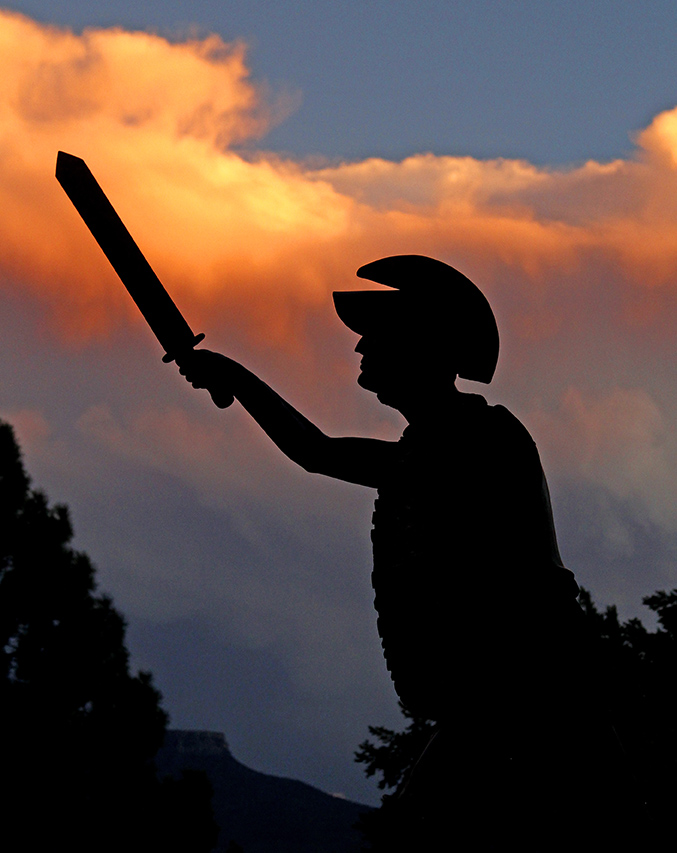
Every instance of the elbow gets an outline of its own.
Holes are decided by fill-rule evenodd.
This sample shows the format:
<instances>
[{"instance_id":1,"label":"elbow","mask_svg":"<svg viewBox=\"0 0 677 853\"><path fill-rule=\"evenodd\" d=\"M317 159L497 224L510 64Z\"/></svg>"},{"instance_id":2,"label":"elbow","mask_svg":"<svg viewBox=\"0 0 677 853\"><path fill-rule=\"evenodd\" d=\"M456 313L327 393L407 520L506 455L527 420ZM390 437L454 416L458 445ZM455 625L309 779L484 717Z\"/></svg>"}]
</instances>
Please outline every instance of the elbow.
<instances>
[{"instance_id":1,"label":"elbow","mask_svg":"<svg viewBox=\"0 0 677 853\"><path fill-rule=\"evenodd\" d=\"M322 472L322 466L318 457L313 453L305 452L294 457L294 461L308 473L312 473L313 474Z\"/></svg>"}]
</instances>

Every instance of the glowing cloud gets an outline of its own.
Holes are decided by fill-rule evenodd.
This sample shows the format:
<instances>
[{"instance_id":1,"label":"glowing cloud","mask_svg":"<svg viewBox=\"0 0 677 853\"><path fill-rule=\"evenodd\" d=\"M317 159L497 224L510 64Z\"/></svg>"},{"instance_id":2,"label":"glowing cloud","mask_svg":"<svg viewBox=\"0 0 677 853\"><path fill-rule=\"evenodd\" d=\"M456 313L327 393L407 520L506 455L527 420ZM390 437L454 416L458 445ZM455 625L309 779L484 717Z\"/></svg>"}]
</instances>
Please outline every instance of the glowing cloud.
<instances>
[{"instance_id":1,"label":"glowing cloud","mask_svg":"<svg viewBox=\"0 0 677 853\"><path fill-rule=\"evenodd\" d=\"M0 264L4 279L17 279L61 304L80 305L78 331L105 326L127 305L104 261L53 179L56 150L68 150L86 158L159 273L171 284L206 299L216 287L221 290L225 270L233 293L249 287L252 275L266 282L261 272L276 266L281 254L346 228L345 207L325 183L307 181L297 165L249 161L228 151L230 144L263 132L279 105L268 105L246 74L243 45L225 45L216 36L174 44L152 34L90 29L80 36L0 11L0 72L6 82L0 101L3 157L0 167L0 198L2 205ZM314 286L306 275L306 289Z\"/></svg>"},{"instance_id":2,"label":"glowing cloud","mask_svg":"<svg viewBox=\"0 0 677 853\"><path fill-rule=\"evenodd\" d=\"M415 252L447 259L475 279L492 299L503 335L502 375L554 389L557 402L564 386L542 376L541 354L547 352L551 372L561 363L571 385L585 383L591 361L590 340L611 350L621 340L650 340L653 347L670 347L677 322L677 109L660 114L639 136L636 157L609 163L590 162L570 170L550 170L519 161L415 154L398 163L377 159L319 167L265 153L242 154L236 144L261 136L285 105L270 103L249 77L243 44L226 45L216 36L173 43L154 34L116 30L87 30L79 35L0 11L0 141L0 285L48 303L61 333L79 341L142 321L53 176L56 151L62 148L85 158L150 261L195 324L206 318L256 345L304 354L305 369L313 373L312 358L332 360L326 327L331 313L330 290L351 285L357 265L385 254Z\"/></svg>"},{"instance_id":3,"label":"glowing cloud","mask_svg":"<svg viewBox=\"0 0 677 853\"><path fill-rule=\"evenodd\" d=\"M320 169L266 154L244 156L232 146L263 134L282 106L268 103L248 75L244 45L226 45L216 36L173 43L154 34L116 30L86 30L80 35L0 11L0 114L3 157L0 163L0 275L50 300L65 332L102 332L135 316L113 275L53 178L55 151L65 149L86 159L161 277L193 311L226 311L236 305L245 333L276 345L291 344L301 331L297 312L327 304L328 291L351 281L355 266L380 254L415 251L454 261L488 289L513 334L530 341L552 336L578 309L577 293L589 303L591 284L578 285L582 269L601 268L595 299L605 301L610 276L619 285L621 322L645 326L661 311L662 299L647 295L648 288L674 284L677 261L677 175L677 110L662 114L638 137L640 152L636 159L605 164L591 162L570 171L540 169L520 161L414 155L398 163L375 159Z\"/></svg>"}]
</instances>

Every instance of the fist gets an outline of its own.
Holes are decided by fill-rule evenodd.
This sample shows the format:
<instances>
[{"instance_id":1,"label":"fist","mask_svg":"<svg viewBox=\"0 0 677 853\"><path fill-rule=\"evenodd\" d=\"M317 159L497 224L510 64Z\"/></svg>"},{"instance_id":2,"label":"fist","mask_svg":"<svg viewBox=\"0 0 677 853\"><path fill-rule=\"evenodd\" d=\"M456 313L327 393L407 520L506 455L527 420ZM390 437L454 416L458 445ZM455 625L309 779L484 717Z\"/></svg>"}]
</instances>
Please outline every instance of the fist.
<instances>
[{"instance_id":1,"label":"fist","mask_svg":"<svg viewBox=\"0 0 677 853\"><path fill-rule=\"evenodd\" d=\"M217 353L203 349L201 350L191 350L176 358L179 371L194 388L208 388L211 381L218 377L219 364L224 357Z\"/></svg>"},{"instance_id":2,"label":"fist","mask_svg":"<svg viewBox=\"0 0 677 853\"><path fill-rule=\"evenodd\" d=\"M176 359L180 374L196 389L207 389L216 405L220 408L225 408L231 405L234 400L232 388L234 377L234 369L238 366L236 362L218 353L204 349L188 351Z\"/></svg>"}]
</instances>

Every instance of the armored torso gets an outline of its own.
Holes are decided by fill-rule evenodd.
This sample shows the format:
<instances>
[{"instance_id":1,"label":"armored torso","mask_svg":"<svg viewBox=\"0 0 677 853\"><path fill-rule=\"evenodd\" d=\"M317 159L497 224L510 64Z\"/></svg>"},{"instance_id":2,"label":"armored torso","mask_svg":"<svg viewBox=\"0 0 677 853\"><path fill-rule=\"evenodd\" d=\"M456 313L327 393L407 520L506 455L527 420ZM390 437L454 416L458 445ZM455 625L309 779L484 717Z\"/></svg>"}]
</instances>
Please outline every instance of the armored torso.
<instances>
[{"instance_id":1,"label":"armored torso","mask_svg":"<svg viewBox=\"0 0 677 853\"><path fill-rule=\"evenodd\" d=\"M571 572L563 567L558 551L547 488L536 446L522 424L502 406L490 407L480 395L457 394L451 402L446 423L410 424L398 444L399 456L380 484L373 517L373 582L379 629L387 665L401 700L411 711L437 721L446 716L445 703L449 701L449 672L477 671L479 650L500 640L487 626L496 626L508 608L528 592L552 596L576 597L578 589Z\"/></svg>"}]
</instances>

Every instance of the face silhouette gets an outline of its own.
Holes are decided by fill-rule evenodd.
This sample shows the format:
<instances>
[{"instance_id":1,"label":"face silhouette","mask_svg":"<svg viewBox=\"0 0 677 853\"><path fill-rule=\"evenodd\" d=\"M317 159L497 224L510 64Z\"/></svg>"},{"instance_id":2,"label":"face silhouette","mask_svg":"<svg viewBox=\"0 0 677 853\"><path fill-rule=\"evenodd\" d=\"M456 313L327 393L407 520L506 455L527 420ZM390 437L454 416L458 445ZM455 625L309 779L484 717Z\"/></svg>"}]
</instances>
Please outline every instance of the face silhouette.
<instances>
[{"instance_id":1,"label":"face silhouette","mask_svg":"<svg viewBox=\"0 0 677 853\"><path fill-rule=\"evenodd\" d=\"M384 329L365 333L354 350L361 354L360 373L357 380L360 386L376 394L380 402L401 411L407 417L419 410L425 399L428 403L452 385L456 377L452 369L452 341L447 340L442 348L434 331L428 328L425 335L403 323Z\"/></svg>"},{"instance_id":2,"label":"face silhouette","mask_svg":"<svg viewBox=\"0 0 677 853\"><path fill-rule=\"evenodd\" d=\"M376 394L381 403L397 408L402 400L408 396L416 375L420 369L420 356L412 347L407 345L406 338L396 330L367 333L361 338L354 350L361 354L360 373L357 381L360 386Z\"/></svg>"}]
</instances>

